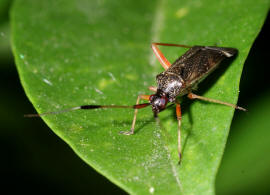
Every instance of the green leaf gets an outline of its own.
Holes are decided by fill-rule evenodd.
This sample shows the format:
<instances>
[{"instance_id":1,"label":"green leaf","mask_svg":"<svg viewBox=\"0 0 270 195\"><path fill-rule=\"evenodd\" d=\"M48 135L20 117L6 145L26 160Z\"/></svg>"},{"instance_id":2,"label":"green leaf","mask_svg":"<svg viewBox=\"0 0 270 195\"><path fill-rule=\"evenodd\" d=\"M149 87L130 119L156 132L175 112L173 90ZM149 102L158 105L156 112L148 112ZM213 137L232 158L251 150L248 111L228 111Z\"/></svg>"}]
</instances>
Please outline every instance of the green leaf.
<instances>
[{"instance_id":1,"label":"green leaf","mask_svg":"<svg viewBox=\"0 0 270 195\"><path fill-rule=\"evenodd\" d=\"M148 94L147 86L155 85L155 75L163 70L155 59L150 49L150 43L154 41L178 43L190 45L215 45L233 47L239 49L239 56L233 61L227 61L228 68L222 68L214 75L203 84L205 96L233 103L237 101L241 71L249 50L263 23L270 3L264 0L259 3L250 0L204 1L136 1L128 2L122 0L114 1L58 0L50 1L16 0L11 14L13 50L22 84L28 97L39 112L53 111L86 104L134 104L138 94ZM161 113L161 128L153 121L151 109L140 110L136 126L136 134L132 136L119 135L117 132L130 129L133 110L114 109L72 112L56 115L46 116L42 118L54 132L72 147L83 160L129 193L138 194L147 194L151 193L166 194L213 194L215 178L225 145L234 110L225 106L195 101L189 105L183 105L182 142L184 147L182 164L177 166L177 125L173 108ZM161 48L171 62L185 50L173 48Z\"/></svg>"}]
</instances>

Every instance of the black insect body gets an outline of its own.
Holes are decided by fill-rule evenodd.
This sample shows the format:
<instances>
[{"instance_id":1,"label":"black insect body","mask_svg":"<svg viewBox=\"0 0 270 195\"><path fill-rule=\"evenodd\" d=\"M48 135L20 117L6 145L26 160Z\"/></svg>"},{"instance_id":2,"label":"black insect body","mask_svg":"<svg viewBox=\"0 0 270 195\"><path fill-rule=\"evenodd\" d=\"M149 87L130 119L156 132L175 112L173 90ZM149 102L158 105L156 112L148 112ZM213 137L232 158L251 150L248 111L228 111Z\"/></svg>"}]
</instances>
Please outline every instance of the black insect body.
<instances>
[{"instance_id":1,"label":"black insect body","mask_svg":"<svg viewBox=\"0 0 270 195\"><path fill-rule=\"evenodd\" d=\"M68 109L54 112L50 112L39 114L35 114L25 115L28 117L38 117L50 114L56 114L73 110L84 109L114 108L131 108L135 109L134 116L131 129L128 131L119 132L126 135L134 134L134 131L138 109L140 109L151 105L155 117L157 117L159 112L165 109L168 102L175 103L176 105L176 112L178 123L178 147L179 159L181 159L181 109L180 104L175 97L186 95L191 99L198 99L221 104L245 111L247 111L244 108L228 103L213 99L207 98L193 94L192 91L197 85L200 82L215 69L222 60L234 56L237 52L237 50L233 48L206 46L189 46L176 44L158 43L152 43L152 48L154 53L161 64L164 68L166 70L156 76L157 87L150 86L149 90L156 92L152 95L139 95L135 105L131 106L103 105L87 105L75 107ZM167 60L157 46L157 45L182 47L190 49L185 54L180 57L172 64ZM141 99L150 101L147 103L139 104Z\"/></svg>"},{"instance_id":2,"label":"black insect body","mask_svg":"<svg viewBox=\"0 0 270 195\"><path fill-rule=\"evenodd\" d=\"M185 54L176 60L168 69L161 73L156 76L157 86L157 92L154 99L165 97L167 98L169 102L175 102L177 96L182 96L192 91L193 87L195 86L210 73L214 70L221 61L226 57L230 57L236 54L237 50L232 48L212 47L198 46L194 46L188 50ZM150 104L154 105L154 102Z\"/></svg>"}]
</instances>

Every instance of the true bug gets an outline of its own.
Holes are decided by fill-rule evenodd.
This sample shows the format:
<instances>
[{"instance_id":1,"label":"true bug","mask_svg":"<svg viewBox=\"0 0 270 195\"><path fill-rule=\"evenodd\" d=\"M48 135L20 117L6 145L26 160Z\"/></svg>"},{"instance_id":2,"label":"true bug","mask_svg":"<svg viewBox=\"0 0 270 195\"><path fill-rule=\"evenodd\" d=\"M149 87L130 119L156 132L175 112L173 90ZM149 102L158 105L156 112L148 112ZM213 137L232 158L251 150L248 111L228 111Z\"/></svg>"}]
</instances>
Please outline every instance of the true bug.
<instances>
[{"instance_id":1,"label":"true bug","mask_svg":"<svg viewBox=\"0 0 270 195\"><path fill-rule=\"evenodd\" d=\"M176 112L178 123L178 145L179 163L181 159L181 106L176 97L186 95L191 99L198 99L225 105L241 110L245 111L247 110L236 105L225 102L196 95L191 92L197 85L200 82L215 69L216 69L219 63L225 58L229 58L237 54L237 49L224 47L208 46L190 46L177 44L161 43L152 43L151 47L155 55L165 70L165 71L156 76L157 87L150 86L148 89L156 93L152 95L139 95L135 105L131 106L103 105L84 105L54 112L50 112L39 114L30 114L24 116L31 117L38 117L50 114L56 114L73 110L84 109L114 108L131 108L135 109L134 116L131 129L128 131L119 132L126 135L134 134L137 113L139 109L152 105L152 110L155 118L158 117L158 113L166 108L167 102L176 103ZM172 64L168 61L159 49L157 45L166 46L171 46L188 48L189 50L180 57ZM139 104L141 99L150 101L149 103Z\"/></svg>"}]
</instances>

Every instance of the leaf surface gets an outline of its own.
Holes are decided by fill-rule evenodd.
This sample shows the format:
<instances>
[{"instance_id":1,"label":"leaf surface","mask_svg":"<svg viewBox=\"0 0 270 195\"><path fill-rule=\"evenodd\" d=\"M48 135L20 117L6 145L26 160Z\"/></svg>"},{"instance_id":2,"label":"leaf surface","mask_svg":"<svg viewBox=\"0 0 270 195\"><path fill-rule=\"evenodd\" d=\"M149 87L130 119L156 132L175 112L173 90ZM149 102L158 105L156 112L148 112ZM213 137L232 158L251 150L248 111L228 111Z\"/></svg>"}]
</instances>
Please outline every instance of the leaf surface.
<instances>
[{"instance_id":1,"label":"leaf surface","mask_svg":"<svg viewBox=\"0 0 270 195\"><path fill-rule=\"evenodd\" d=\"M11 14L12 24L12 45L21 81L27 95L38 112L54 111L86 104L108 104L127 105L134 104L138 94L148 94L147 86L155 85L155 75L163 71L149 48L151 41L177 43L192 45L214 45L232 47L239 49L239 54L235 60L222 63L223 66L204 83L198 93L205 96L233 103L237 101L241 71L249 50L263 23L270 3L264 0L259 3L250 0L204 1L191 1L185 0L176 2L171 0L127 2L123 0L114 1L96 0L56 0L52 1L16 0ZM140 110L136 126L136 134L132 136L119 135L117 132L130 129L133 110L110 109L87 111L77 111L56 115L44 116L43 119L54 132L72 147L83 160L129 193L138 194L213 194L215 178L224 149L234 111L232 108L207 103L187 101L183 106L182 141L184 147L182 165L177 166L177 125L173 107L161 113L161 127L153 121L151 109ZM185 51L183 49L162 48L169 60L173 61Z\"/></svg>"}]
</instances>

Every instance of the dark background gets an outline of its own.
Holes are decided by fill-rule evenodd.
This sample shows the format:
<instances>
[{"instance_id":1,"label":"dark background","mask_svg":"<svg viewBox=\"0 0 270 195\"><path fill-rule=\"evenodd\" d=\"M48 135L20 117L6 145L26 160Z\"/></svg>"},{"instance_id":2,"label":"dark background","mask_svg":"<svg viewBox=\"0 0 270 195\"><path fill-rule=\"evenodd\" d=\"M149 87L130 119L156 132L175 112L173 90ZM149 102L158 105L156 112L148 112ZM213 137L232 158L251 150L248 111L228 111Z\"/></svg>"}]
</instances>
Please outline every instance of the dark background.
<instances>
[{"instance_id":1,"label":"dark background","mask_svg":"<svg viewBox=\"0 0 270 195\"><path fill-rule=\"evenodd\" d=\"M93 194L126 194L124 192L83 162L68 146L51 131L41 119L31 119L23 118L23 114L28 113L35 113L35 111L25 94L20 83L11 52L0 52L0 80L1 86L0 115L1 125L0 138L1 158L0 163L1 187L0 192L5 192L5 194L23 193L34 194ZM241 81L240 95L238 104L244 107L257 101L258 97L262 96L269 91L269 64L268 60L269 52L268 38L269 34L269 15L263 28L256 40L246 61ZM233 121L229 139L231 140L234 135L234 131L238 131L234 127L244 115L242 112L236 111ZM264 191L265 194L270 193L270 187ZM249 192L249 189L244 189L243 193ZM0 26L5 25L3 21L0 21Z\"/></svg>"}]
</instances>

